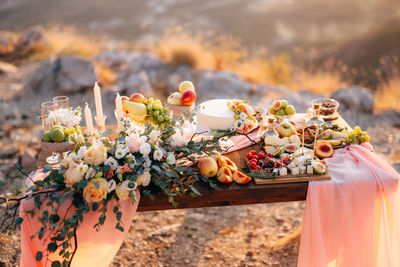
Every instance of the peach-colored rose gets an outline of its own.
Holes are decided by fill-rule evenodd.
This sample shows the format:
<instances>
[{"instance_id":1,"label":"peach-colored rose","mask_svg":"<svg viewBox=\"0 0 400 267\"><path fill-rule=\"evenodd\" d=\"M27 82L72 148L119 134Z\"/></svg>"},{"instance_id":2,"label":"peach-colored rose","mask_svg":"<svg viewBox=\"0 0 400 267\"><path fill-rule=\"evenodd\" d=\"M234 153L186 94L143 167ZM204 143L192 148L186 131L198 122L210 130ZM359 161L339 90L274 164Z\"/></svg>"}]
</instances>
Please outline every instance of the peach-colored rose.
<instances>
[{"instance_id":1,"label":"peach-colored rose","mask_svg":"<svg viewBox=\"0 0 400 267\"><path fill-rule=\"evenodd\" d=\"M106 199L108 191L108 183L105 179L101 178L96 178L91 180L90 180L87 185L83 190L83 196L85 200L89 203L95 202L99 202L105 199ZM95 183L97 183L97 188Z\"/></svg>"},{"instance_id":2,"label":"peach-colored rose","mask_svg":"<svg viewBox=\"0 0 400 267\"><path fill-rule=\"evenodd\" d=\"M129 149L130 153L133 153L138 152L140 147L142 143L142 141L139 135L133 134L134 135L130 135L125 138L125 141Z\"/></svg>"},{"instance_id":3,"label":"peach-colored rose","mask_svg":"<svg viewBox=\"0 0 400 267\"><path fill-rule=\"evenodd\" d=\"M90 164L98 165L102 163L106 160L107 156L107 149L104 145L98 144L97 144L88 148L85 154L85 161Z\"/></svg>"},{"instance_id":4,"label":"peach-colored rose","mask_svg":"<svg viewBox=\"0 0 400 267\"><path fill-rule=\"evenodd\" d=\"M127 172L132 172L132 170L130 168L128 163L124 164L126 165L120 166L117 168L117 173L123 174Z\"/></svg>"},{"instance_id":5,"label":"peach-colored rose","mask_svg":"<svg viewBox=\"0 0 400 267\"><path fill-rule=\"evenodd\" d=\"M64 180L67 186L70 187L77 183L83 179L85 175L88 170L88 165L82 163L80 164L79 165L73 162L72 161L69 165L69 167L65 173L64 174Z\"/></svg>"}]
</instances>

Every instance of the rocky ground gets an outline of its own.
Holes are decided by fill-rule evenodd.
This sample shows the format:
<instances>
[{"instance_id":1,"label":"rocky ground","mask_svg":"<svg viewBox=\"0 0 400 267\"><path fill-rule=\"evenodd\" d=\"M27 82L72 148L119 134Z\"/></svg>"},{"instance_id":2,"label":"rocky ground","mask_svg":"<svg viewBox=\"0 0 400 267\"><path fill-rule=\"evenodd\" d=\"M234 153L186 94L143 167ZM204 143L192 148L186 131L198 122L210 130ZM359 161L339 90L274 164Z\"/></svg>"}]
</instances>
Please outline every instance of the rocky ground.
<instances>
[{"instance_id":1,"label":"rocky ground","mask_svg":"<svg viewBox=\"0 0 400 267\"><path fill-rule=\"evenodd\" d=\"M286 98L302 113L310 104L310 100L319 96L307 90L294 92L284 87L273 87L266 84L253 84L240 79L236 74L223 71L191 69L185 66L171 66L153 55L129 52L120 52L111 51L101 53L90 59L68 56L40 61L21 62L15 65L0 61L0 193L8 192L17 184L23 182L23 177L13 165L20 163L26 170L33 170L36 165L36 159L40 149L40 103L56 95L67 94L73 106L82 105L86 102L94 106L91 88L98 76L93 67L100 62L112 70L117 82L103 87L103 101L108 118L108 123L113 123L112 115L114 94L116 90L128 95L138 90L147 95L157 95L162 98L175 89L181 80L193 80L196 85L200 101L211 98L224 97L249 98L255 104L266 106L275 98ZM138 213L127 238L111 266L296 266L304 206L304 202L295 202L260 205ZM373 114L374 100L372 94L364 89L354 87L336 91L332 96L342 102L341 113L351 126L359 125L370 133L376 152L387 159L395 168L400 169L400 114L394 110L379 114ZM0 235L0 266L17 266L19 255L19 231L12 235Z\"/></svg>"}]
</instances>

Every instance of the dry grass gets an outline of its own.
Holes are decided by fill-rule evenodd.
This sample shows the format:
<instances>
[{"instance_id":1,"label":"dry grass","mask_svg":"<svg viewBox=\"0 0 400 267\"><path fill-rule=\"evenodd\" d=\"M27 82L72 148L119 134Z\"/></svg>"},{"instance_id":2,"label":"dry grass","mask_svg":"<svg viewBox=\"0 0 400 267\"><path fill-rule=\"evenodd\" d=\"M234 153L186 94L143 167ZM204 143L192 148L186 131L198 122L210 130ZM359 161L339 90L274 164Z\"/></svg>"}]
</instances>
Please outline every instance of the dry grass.
<instances>
[{"instance_id":1,"label":"dry grass","mask_svg":"<svg viewBox=\"0 0 400 267\"><path fill-rule=\"evenodd\" d=\"M98 53L104 49L104 39L97 36L92 36L78 32L78 31L71 27L50 26L45 28L46 36L50 44L50 47L46 49L38 49L34 51L31 51L30 56L31 59L42 59L51 56L76 55L88 58L93 56Z\"/></svg>"},{"instance_id":2,"label":"dry grass","mask_svg":"<svg viewBox=\"0 0 400 267\"><path fill-rule=\"evenodd\" d=\"M379 85L377 90L374 95L375 99L375 111L378 112L386 110L390 110L392 109L400 111L400 76L396 77L392 77L386 82Z\"/></svg>"}]
</instances>

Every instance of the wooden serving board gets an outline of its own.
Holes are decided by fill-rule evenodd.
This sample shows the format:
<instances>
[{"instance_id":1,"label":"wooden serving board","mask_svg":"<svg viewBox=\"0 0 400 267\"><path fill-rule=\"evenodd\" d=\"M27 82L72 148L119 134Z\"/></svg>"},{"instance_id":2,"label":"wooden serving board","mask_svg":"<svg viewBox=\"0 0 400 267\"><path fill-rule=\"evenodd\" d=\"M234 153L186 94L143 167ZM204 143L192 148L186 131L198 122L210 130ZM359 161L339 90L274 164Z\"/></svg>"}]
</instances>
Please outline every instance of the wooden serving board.
<instances>
[{"instance_id":1,"label":"wooden serving board","mask_svg":"<svg viewBox=\"0 0 400 267\"><path fill-rule=\"evenodd\" d=\"M258 184L266 184L287 183L302 182L309 181L313 181L330 180L331 178L328 171L324 175L320 175L314 174L315 175L304 174L300 174L295 176L290 174L289 174L285 176L277 176L273 178L264 179L260 178L254 178L255 183Z\"/></svg>"},{"instance_id":2,"label":"wooden serving board","mask_svg":"<svg viewBox=\"0 0 400 267\"><path fill-rule=\"evenodd\" d=\"M304 174L300 174L295 176L291 174L284 176L278 176L271 178L261 179L263 178L253 178L255 184L267 184L288 183L292 183L309 181L330 180L331 178L328 171L326 174L322 175L312 174L314 175ZM247 147L227 154L226 155L240 168L247 166L246 158L246 154L252 150L259 151L261 150L261 144L255 144L257 145Z\"/></svg>"}]
</instances>

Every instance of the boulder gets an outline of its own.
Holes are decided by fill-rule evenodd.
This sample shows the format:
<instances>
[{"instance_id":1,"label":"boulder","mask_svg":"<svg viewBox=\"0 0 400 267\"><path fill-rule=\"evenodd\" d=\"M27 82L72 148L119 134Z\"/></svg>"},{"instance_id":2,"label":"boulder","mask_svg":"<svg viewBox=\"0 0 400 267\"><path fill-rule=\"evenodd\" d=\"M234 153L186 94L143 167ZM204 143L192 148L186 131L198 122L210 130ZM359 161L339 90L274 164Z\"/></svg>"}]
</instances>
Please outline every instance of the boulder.
<instances>
[{"instance_id":1,"label":"boulder","mask_svg":"<svg viewBox=\"0 0 400 267\"><path fill-rule=\"evenodd\" d=\"M14 33L5 31L0 31L0 55L7 54L13 52L15 46L16 40L16 36Z\"/></svg>"},{"instance_id":2,"label":"boulder","mask_svg":"<svg viewBox=\"0 0 400 267\"><path fill-rule=\"evenodd\" d=\"M354 87L350 87L352 88L340 89L335 92L330 96L340 102L340 110L348 109L366 113L372 113L374 106L374 99L372 93L364 88Z\"/></svg>"},{"instance_id":3,"label":"boulder","mask_svg":"<svg viewBox=\"0 0 400 267\"><path fill-rule=\"evenodd\" d=\"M107 67L114 71L118 71L125 67L126 67L128 61L127 59L128 55L126 52L114 51L106 51L98 54L93 57L93 60L95 63L99 63L106 67Z\"/></svg>"},{"instance_id":4,"label":"boulder","mask_svg":"<svg viewBox=\"0 0 400 267\"><path fill-rule=\"evenodd\" d=\"M120 82L119 87L122 93L129 96L133 93L135 93L139 92L148 97L153 96L154 94L153 88L152 88L149 77L145 71L143 71L136 73L132 73L126 77L125 78L125 79Z\"/></svg>"},{"instance_id":5,"label":"boulder","mask_svg":"<svg viewBox=\"0 0 400 267\"><path fill-rule=\"evenodd\" d=\"M59 58L55 61L53 68L55 75L57 88L60 92L68 94L69 93L73 93L91 88L92 88L97 78L92 62L86 59L80 57L74 56L67 56Z\"/></svg>"},{"instance_id":6,"label":"boulder","mask_svg":"<svg viewBox=\"0 0 400 267\"><path fill-rule=\"evenodd\" d=\"M16 51L23 54L28 53L34 51L40 51L45 50L51 47L51 46L47 38L44 30L40 27L33 27L27 31L22 34L17 41L15 48Z\"/></svg>"},{"instance_id":7,"label":"boulder","mask_svg":"<svg viewBox=\"0 0 400 267\"><path fill-rule=\"evenodd\" d=\"M57 60L46 59L41 64L28 80L28 81L25 85L25 89L30 90L32 89L35 93L39 93L46 94L46 96L51 96L57 93L71 94L91 88L92 88L97 79L92 62L84 58L73 56L66 56L55 59Z\"/></svg>"},{"instance_id":8,"label":"boulder","mask_svg":"<svg viewBox=\"0 0 400 267\"><path fill-rule=\"evenodd\" d=\"M192 68L188 66L180 66L176 68L175 72L174 72L168 76L168 81L167 90L168 94L169 94L178 90L178 87L181 82L186 80L193 81Z\"/></svg>"},{"instance_id":9,"label":"boulder","mask_svg":"<svg viewBox=\"0 0 400 267\"><path fill-rule=\"evenodd\" d=\"M251 85L240 78L234 73L225 71L205 70L201 70L195 74L196 81L195 85L197 89L196 91L199 101L203 101L208 99L219 98L240 98L244 99L249 98L251 90Z\"/></svg>"},{"instance_id":10,"label":"boulder","mask_svg":"<svg viewBox=\"0 0 400 267\"><path fill-rule=\"evenodd\" d=\"M162 62L156 55L148 53L135 53L135 52L127 55L127 59L128 63L127 72L130 73L135 73L139 72L144 71L148 72L152 70L156 70L162 68L166 66L166 63Z\"/></svg>"}]
</instances>

